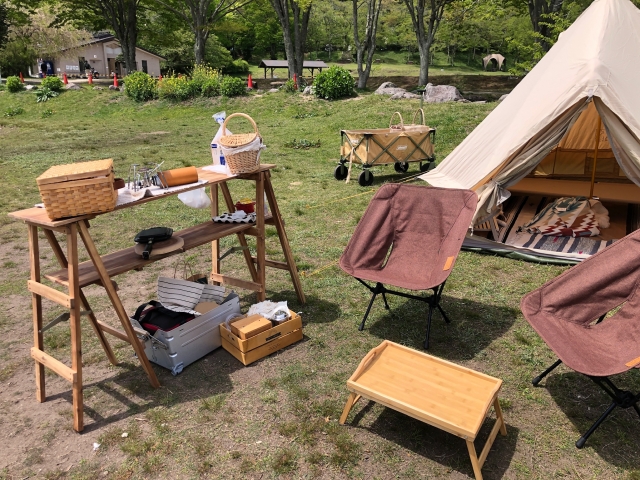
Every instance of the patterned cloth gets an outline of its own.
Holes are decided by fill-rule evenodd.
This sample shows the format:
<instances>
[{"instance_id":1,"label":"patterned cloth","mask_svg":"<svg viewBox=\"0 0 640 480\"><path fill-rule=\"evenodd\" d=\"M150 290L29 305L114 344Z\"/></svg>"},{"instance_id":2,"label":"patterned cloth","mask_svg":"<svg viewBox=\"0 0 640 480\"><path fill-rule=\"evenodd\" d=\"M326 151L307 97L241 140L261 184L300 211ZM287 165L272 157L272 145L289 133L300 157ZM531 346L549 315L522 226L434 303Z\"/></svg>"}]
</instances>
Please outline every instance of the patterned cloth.
<instances>
[{"instance_id":1,"label":"patterned cloth","mask_svg":"<svg viewBox=\"0 0 640 480\"><path fill-rule=\"evenodd\" d=\"M228 213L223 213L222 215L212 218L213 222L220 223L256 223L256 214L255 212L247 214L243 211L238 210L232 214Z\"/></svg>"},{"instance_id":2,"label":"patterned cloth","mask_svg":"<svg viewBox=\"0 0 640 480\"><path fill-rule=\"evenodd\" d=\"M600 234L600 221L605 229L609 225L608 212L598 200L589 200L585 197L562 197L547 205L528 223L520 227L519 231L524 230L531 234L540 234L550 236L583 237L588 236L596 236Z\"/></svg>"}]
</instances>

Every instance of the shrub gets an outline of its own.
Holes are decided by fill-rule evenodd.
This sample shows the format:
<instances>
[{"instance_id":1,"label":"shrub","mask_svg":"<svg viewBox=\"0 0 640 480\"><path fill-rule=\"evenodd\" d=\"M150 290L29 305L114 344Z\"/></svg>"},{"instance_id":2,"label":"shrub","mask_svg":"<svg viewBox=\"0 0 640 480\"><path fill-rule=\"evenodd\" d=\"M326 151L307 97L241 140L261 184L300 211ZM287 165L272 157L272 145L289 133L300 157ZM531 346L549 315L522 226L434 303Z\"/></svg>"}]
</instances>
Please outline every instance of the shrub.
<instances>
[{"instance_id":1,"label":"shrub","mask_svg":"<svg viewBox=\"0 0 640 480\"><path fill-rule=\"evenodd\" d=\"M151 100L157 96L156 82L149 74L139 71L137 71L127 75L124 90L126 95L136 101L141 102Z\"/></svg>"},{"instance_id":2,"label":"shrub","mask_svg":"<svg viewBox=\"0 0 640 480\"><path fill-rule=\"evenodd\" d=\"M194 89L201 95L205 97L220 96L220 81L221 75L219 71L208 66L204 65L196 65L193 70L191 76L191 80Z\"/></svg>"},{"instance_id":3,"label":"shrub","mask_svg":"<svg viewBox=\"0 0 640 480\"><path fill-rule=\"evenodd\" d=\"M20 80L20 78L16 76L11 76L6 78L6 86L8 91L13 93L18 92L24 89L24 86Z\"/></svg>"},{"instance_id":4,"label":"shrub","mask_svg":"<svg viewBox=\"0 0 640 480\"><path fill-rule=\"evenodd\" d=\"M242 59L235 60L229 65L224 70L228 73L241 74L245 73L249 73L250 68L248 62Z\"/></svg>"},{"instance_id":5,"label":"shrub","mask_svg":"<svg viewBox=\"0 0 640 480\"><path fill-rule=\"evenodd\" d=\"M240 78L227 76L222 79L220 86L221 94L228 97L243 95L246 93L246 89L244 81Z\"/></svg>"},{"instance_id":6,"label":"shrub","mask_svg":"<svg viewBox=\"0 0 640 480\"><path fill-rule=\"evenodd\" d=\"M293 79L288 79L282 87L282 90L289 93L294 93L297 91L295 87L295 83L294 83Z\"/></svg>"},{"instance_id":7,"label":"shrub","mask_svg":"<svg viewBox=\"0 0 640 480\"><path fill-rule=\"evenodd\" d=\"M195 96L199 95L198 86L186 77L166 77L158 83L158 94L160 98L182 101L187 100Z\"/></svg>"},{"instance_id":8,"label":"shrub","mask_svg":"<svg viewBox=\"0 0 640 480\"><path fill-rule=\"evenodd\" d=\"M320 98L330 99L336 99L352 95L354 88L355 82L348 70L337 66L333 66L328 69L318 74L315 78L313 85L315 88L315 95Z\"/></svg>"},{"instance_id":9,"label":"shrub","mask_svg":"<svg viewBox=\"0 0 640 480\"><path fill-rule=\"evenodd\" d=\"M59 93L53 90L48 87L41 87L36 93L36 101L39 103L48 101L48 99L56 97L60 94Z\"/></svg>"},{"instance_id":10,"label":"shrub","mask_svg":"<svg viewBox=\"0 0 640 480\"><path fill-rule=\"evenodd\" d=\"M204 97L213 97L221 95L221 81L217 78L215 79L211 79L206 81L202 86L201 91L201 95Z\"/></svg>"},{"instance_id":11,"label":"shrub","mask_svg":"<svg viewBox=\"0 0 640 480\"><path fill-rule=\"evenodd\" d=\"M48 88L53 91L58 92L64 88L64 84L62 80L56 76L50 76L44 78L41 83L41 88Z\"/></svg>"}]
</instances>

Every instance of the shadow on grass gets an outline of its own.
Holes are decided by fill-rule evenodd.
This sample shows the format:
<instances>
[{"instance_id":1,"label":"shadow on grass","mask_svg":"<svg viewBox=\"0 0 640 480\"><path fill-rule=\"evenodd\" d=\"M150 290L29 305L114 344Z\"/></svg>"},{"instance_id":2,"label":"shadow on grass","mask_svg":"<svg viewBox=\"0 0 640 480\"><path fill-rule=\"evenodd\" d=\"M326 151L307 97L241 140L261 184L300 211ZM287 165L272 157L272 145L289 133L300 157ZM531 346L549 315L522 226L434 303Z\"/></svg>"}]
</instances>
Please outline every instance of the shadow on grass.
<instances>
[{"instance_id":1,"label":"shadow on grass","mask_svg":"<svg viewBox=\"0 0 640 480\"><path fill-rule=\"evenodd\" d=\"M273 295L268 295L275 300L282 301L287 301L289 309L298 312L302 312L302 319L303 325L310 323L318 324L325 323L332 323L341 316L341 309L338 303L330 302L314 295L305 295L306 300L306 304L300 304L294 290L290 291L279 291Z\"/></svg>"},{"instance_id":2,"label":"shadow on grass","mask_svg":"<svg viewBox=\"0 0 640 480\"><path fill-rule=\"evenodd\" d=\"M184 368L183 372L176 376L172 375L170 371L155 364L151 364L161 385L157 390L152 387L139 363L121 363L117 368L118 374L100 381L84 384L84 412L85 428L83 433L95 431L115 422L142 414L157 407L169 407L228 393L234 388L229 375L237 370L245 367L237 360L222 348L218 348L198 361ZM61 398L72 405L72 390L67 390L58 394L47 397L47 401Z\"/></svg>"},{"instance_id":3,"label":"shadow on grass","mask_svg":"<svg viewBox=\"0 0 640 480\"><path fill-rule=\"evenodd\" d=\"M441 465L473 478L474 475L465 440L389 408L385 408L367 430L387 440ZM517 442L519 435L519 429L507 424L507 437L498 434L482 468L483 478L488 479L498 479L503 477L508 469L516 449ZM485 420L474 443L479 456L495 422L495 418L490 418ZM364 406L361 410L353 409L358 413L346 424L357 428L360 421L371 409L375 403L363 401Z\"/></svg>"},{"instance_id":4,"label":"shadow on grass","mask_svg":"<svg viewBox=\"0 0 640 480\"><path fill-rule=\"evenodd\" d=\"M514 323L518 313L516 309L485 304L469 300L450 297L445 293L442 298L440 304L452 322L447 324L438 310L433 312L428 353L450 360L468 360L473 358L495 340L503 335ZM385 310L382 299L377 297L365 327L373 335L383 339L387 339L422 351L426 332L428 305L424 302L389 295L387 298L391 301L389 311ZM363 301L362 308L363 316L367 306Z\"/></svg>"},{"instance_id":5,"label":"shadow on grass","mask_svg":"<svg viewBox=\"0 0 640 480\"><path fill-rule=\"evenodd\" d=\"M577 432L573 441L577 441L604 412L611 403L611 398L586 376L575 372L567 372L558 374L550 374L540 388L546 388L553 399L563 412L574 425ZM628 469L638 469L638 453L640 449L640 418L633 408L623 409L617 407L589 438L586 443L584 449L592 449L607 462L621 468ZM610 379L622 390L628 390L636 394L640 389L640 374L636 371L631 371L624 374L614 376Z\"/></svg>"}]
</instances>

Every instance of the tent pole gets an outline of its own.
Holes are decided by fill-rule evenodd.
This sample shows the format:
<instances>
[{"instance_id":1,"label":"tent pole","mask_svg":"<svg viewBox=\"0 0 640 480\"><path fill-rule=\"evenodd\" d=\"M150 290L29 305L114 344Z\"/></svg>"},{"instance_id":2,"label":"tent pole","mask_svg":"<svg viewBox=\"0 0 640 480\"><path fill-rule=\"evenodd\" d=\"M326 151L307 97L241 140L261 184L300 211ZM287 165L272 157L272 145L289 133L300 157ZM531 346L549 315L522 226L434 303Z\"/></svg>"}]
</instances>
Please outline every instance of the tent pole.
<instances>
[{"instance_id":1,"label":"tent pole","mask_svg":"<svg viewBox=\"0 0 640 480\"><path fill-rule=\"evenodd\" d=\"M602 121L599 116L599 121L597 129L594 156L592 172L590 191L589 198L593 198L594 185L595 181L596 167L598 155L600 137L601 131Z\"/></svg>"}]
</instances>

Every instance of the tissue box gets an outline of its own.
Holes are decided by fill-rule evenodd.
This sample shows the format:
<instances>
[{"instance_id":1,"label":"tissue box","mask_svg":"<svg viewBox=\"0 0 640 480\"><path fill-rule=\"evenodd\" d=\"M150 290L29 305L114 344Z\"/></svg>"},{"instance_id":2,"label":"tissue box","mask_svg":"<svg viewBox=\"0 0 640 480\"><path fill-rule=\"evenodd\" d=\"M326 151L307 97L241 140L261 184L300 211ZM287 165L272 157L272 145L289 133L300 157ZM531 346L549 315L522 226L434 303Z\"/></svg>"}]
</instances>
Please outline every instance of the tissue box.
<instances>
[{"instance_id":1,"label":"tissue box","mask_svg":"<svg viewBox=\"0 0 640 480\"><path fill-rule=\"evenodd\" d=\"M220 324L221 346L246 366L256 361L288 346L302 339L303 337L301 317L294 312L290 311L291 318L277 326L273 327L247 339L242 339L231 331L227 329L225 324Z\"/></svg>"}]
</instances>

